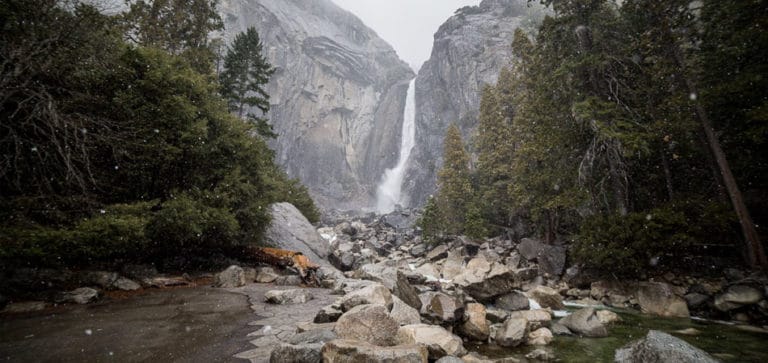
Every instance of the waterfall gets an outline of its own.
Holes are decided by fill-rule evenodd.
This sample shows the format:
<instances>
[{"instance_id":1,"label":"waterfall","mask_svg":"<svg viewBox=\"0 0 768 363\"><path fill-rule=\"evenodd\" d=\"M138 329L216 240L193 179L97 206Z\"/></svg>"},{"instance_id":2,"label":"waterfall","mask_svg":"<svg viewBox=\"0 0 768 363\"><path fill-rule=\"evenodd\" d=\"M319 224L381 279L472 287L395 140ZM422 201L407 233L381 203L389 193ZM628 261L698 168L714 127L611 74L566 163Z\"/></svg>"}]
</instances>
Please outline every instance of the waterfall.
<instances>
[{"instance_id":1,"label":"waterfall","mask_svg":"<svg viewBox=\"0 0 768 363\"><path fill-rule=\"evenodd\" d=\"M376 210L380 213L388 213L394 210L396 204L404 205L402 191L402 187L406 165L415 142L415 78L409 83L404 111L402 129L401 144L398 162L394 168L386 170L377 189L377 201Z\"/></svg>"}]
</instances>

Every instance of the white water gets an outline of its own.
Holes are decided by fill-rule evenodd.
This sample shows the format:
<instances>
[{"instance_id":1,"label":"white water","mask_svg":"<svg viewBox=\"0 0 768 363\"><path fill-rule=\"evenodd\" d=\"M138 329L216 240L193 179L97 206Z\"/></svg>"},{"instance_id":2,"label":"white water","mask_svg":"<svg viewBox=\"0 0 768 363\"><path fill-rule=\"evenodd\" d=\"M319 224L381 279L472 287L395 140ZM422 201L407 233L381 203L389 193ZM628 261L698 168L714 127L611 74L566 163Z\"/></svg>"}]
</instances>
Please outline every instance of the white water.
<instances>
[{"instance_id":1,"label":"white water","mask_svg":"<svg viewBox=\"0 0 768 363\"><path fill-rule=\"evenodd\" d=\"M394 168L387 169L384 174L382 180L377 189L377 201L376 210L381 214L392 212L395 208L395 204L405 205L405 201L402 192L402 187L406 166L415 142L415 79L410 82L407 94L403 121L400 152L398 162Z\"/></svg>"}]
</instances>

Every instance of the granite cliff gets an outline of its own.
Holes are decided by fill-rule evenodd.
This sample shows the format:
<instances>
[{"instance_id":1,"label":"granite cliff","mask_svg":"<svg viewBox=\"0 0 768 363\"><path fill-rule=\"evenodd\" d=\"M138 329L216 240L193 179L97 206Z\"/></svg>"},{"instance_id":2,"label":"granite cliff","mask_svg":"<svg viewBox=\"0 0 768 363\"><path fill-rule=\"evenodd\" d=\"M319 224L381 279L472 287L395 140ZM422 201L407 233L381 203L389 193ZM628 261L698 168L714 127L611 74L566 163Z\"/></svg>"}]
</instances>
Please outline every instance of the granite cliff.
<instances>
[{"instance_id":1,"label":"granite cliff","mask_svg":"<svg viewBox=\"0 0 768 363\"><path fill-rule=\"evenodd\" d=\"M329 0L222 0L219 10L225 23L227 41L251 26L255 27L261 36L266 57L276 70L267 89L271 97L270 121L279 136L269 145L276 151L276 159L292 177L299 178L309 189L318 204L324 208L356 208L372 206L377 185L385 169L393 166L397 161L404 104L409 81L415 76L410 67L397 57L395 50L352 14L338 7Z\"/></svg>"}]
</instances>

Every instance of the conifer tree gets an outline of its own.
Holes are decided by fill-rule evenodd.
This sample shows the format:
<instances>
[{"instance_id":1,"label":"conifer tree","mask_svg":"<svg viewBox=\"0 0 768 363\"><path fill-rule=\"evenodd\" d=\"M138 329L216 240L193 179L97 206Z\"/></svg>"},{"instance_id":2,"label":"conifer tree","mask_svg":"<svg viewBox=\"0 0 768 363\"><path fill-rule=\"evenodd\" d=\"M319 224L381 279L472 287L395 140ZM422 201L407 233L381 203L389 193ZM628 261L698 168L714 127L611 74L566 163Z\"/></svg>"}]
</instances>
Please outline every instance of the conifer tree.
<instances>
[{"instance_id":1,"label":"conifer tree","mask_svg":"<svg viewBox=\"0 0 768 363\"><path fill-rule=\"evenodd\" d=\"M436 203L443 222L442 230L449 234L461 234L464 229L465 218L469 204L472 200L473 194L470 176L469 163L469 157L462 140L460 131L456 125L452 124L447 130L444 142L443 158L444 162L442 167L438 174L438 185L439 189Z\"/></svg>"},{"instance_id":2,"label":"conifer tree","mask_svg":"<svg viewBox=\"0 0 768 363\"><path fill-rule=\"evenodd\" d=\"M258 133L263 136L272 138L276 137L271 126L263 116L269 111L269 97L265 89L274 70L262 53L263 46L258 33L255 28L251 27L245 32L237 35L226 55L224 61L223 71L221 75L222 95L228 100L229 108L240 117L245 117L256 125ZM255 107L263 114L258 116L248 110Z\"/></svg>"}]
</instances>

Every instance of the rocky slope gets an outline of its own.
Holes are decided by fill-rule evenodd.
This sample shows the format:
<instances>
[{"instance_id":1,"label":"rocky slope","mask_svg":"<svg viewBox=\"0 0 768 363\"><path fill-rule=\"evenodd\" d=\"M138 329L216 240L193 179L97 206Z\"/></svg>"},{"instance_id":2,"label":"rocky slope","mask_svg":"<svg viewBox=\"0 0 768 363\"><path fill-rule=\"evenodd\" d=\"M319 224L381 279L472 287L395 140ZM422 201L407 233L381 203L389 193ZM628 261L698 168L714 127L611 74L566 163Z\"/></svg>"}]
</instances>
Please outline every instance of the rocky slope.
<instances>
[{"instance_id":1,"label":"rocky slope","mask_svg":"<svg viewBox=\"0 0 768 363\"><path fill-rule=\"evenodd\" d=\"M329 0L223 0L219 8L227 30L226 38L230 41L235 35L253 25L261 35L267 57L276 69L267 90L271 97L270 120L279 136L271 145L276 152L276 159L287 171L290 176L299 178L309 188L319 205L325 208L357 208L371 205L376 186L384 170L396 164L405 98L409 80L415 76L409 66L398 58L394 50L352 14L339 8Z\"/></svg>"},{"instance_id":2,"label":"rocky slope","mask_svg":"<svg viewBox=\"0 0 768 363\"><path fill-rule=\"evenodd\" d=\"M431 57L420 69L416 82L416 147L412 154L404 189L410 191L410 206L422 205L427 196L435 190L436 173L442 163L442 142L447 127L454 122L460 126L466 143L476 122L482 88L487 84L494 84L502 67L509 64L512 54L511 44L515 28L531 29L544 12L535 4L529 6L526 0L484 0L478 6L461 8L439 28L435 35Z\"/></svg>"}]
</instances>

